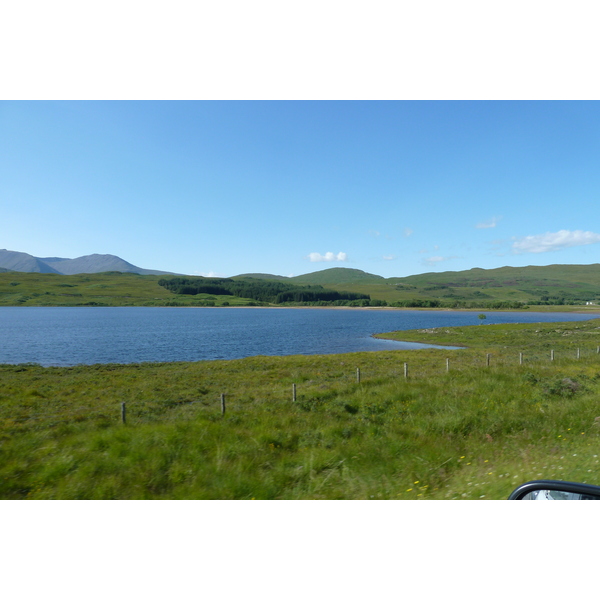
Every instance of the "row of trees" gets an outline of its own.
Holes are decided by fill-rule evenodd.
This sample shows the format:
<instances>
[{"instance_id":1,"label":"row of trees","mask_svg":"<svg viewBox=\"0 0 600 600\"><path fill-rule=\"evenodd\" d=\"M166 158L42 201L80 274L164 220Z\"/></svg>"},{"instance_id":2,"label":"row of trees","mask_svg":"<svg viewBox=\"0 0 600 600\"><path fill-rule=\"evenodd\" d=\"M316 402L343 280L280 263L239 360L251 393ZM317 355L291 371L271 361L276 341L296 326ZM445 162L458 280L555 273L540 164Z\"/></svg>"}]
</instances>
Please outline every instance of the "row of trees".
<instances>
[{"instance_id":1,"label":"row of trees","mask_svg":"<svg viewBox=\"0 0 600 600\"><path fill-rule=\"evenodd\" d=\"M524 309L528 308L528 304L515 301L461 301L459 300L445 301L434 299L409 299L391 303L390 306L397 307L434 308L471 308L494 309Z\"/></svg>"},{"instance_id":2,"label":"row of trees","mask_svg":"<svg viewBox=\"0 0 600 600\"><path fill-rule=\"evenodd\" d=\"M352 301L371 300L369 295L348 292L328 290L319 285L311 286L298 286L278 281L263 280L250 278L237 280L229 279L172 277L174 278L161 278L157 283L176 294L191 295L203 294L222 295L232 295L243 298L248 298L261 302L281 304L286 303L304 303L323 302L330 303L338 301Z\"/></svg>"},{"instance_id":3,"label":"row of trees","mask_svg":"<svg viewBox=\"0 0 600 600\"><path fill-rule=\"evenodd\" d=\"M340 299L341 300L327 301L313 301L291 302L281 303L297 306L338 306L361 307L381 307L388 306L386 301L371 299L358 299L354 300Z\"/></svg>"},{"instance_id":4,"label":"row of trees","mask_svg":"<svg viewBox=\"0 0 600 600\"><path fill-rule=\"evenodd\" d=\"M324 302L329 303L341 301L369 300L369 297L361 294L323 290L324 291L317 291L301 289L283 292L278 294L275 300L276 304L291 303Z\"/></svg>"},{"instance_id":5,"label":"row of trees","mask_svg":"<svg viewBox=\"0 0 600 600\"><path fill-rule=\"evenodd\" d=\"M559 305L578 305L585 304L587 300L578 299L558 298L551 298L545 299L543 298L539 300L532 300L527 303L534 305L552 305L550 306Z\"/></svg>"},{"instance_id":6,"label":"row of trees","mask_svg":"<svg viewBox=\"0 0 600 600\"><path fill-rule=\"evenodd\" d=\"M439 308L526 309L530 305L545 305L576 304L571 298L542 296L540 300L532 300L525 303L517 301L485 300L467 300L455 298L437 299L412 298L389 303L383 300L372 300L368 295L350 292L329 290L319 285L307 286L299 286L280 281L249 278L242 279L187 277L161 278L157 283L176 294L191 295L205 294L220 295L230 295L253 300L259 303L289 304L313 306L383 306L414 308Z\"/></svg>"}]
</instances>

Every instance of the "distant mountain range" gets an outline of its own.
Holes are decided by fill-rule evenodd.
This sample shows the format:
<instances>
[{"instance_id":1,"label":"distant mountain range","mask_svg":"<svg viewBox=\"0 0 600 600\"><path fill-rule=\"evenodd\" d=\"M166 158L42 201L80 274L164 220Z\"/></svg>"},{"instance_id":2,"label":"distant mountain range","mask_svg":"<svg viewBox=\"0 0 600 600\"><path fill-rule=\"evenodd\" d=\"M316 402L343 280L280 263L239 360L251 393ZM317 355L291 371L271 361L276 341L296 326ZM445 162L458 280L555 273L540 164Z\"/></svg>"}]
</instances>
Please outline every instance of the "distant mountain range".
<instances>
[{"instance_id":1,"label":"distant mountain range","mask_svg":"<svg viewBox=\"0 0 600 600\"><path fill-rule=\"evenodd\" d=\"M0 270L5 270L22 272L51 273L69 275L87 273L97 273L113 271L151 275L174 274L169 272L145 269L136 266L116 256L108 254L93 254L72 259L57 257L36 257L26 253L1 249L0 254Z\"/></svg>"},{"instance_id":2,"label":"distant mountain range","mask_svg":"<svg viewBox=\"0 0 600 600\"><path fill-rule=\"evenodd\" d=\"M584 265L558 265L496 268L492 269L475 268L465 271L430 272L412 276L387 278L350 268L330 268L298 276L288 277L263 273L248 273L230 278L235 280L248 278L269 280L303 286L318 285L334 290L369 295L372 299L383 300L391 304L406 301L435 303L440 306L462 306L469 303L515 302L537 304L600 304L600 264ZM0 249L0 272L7 270L34 273L49 273L69 275L117 272L145 275L179 275L175 273L140 268L116 256L95 254L71 259L56 257L36 257L26 253Z\"/></svg>"},{"instance_id":3,"label":"distant mountain range","mask_svg":"<svg viewBox=\"0 0 600 600\"><path fill-rule=\"evenodd\" d=\"M518 308L522 305L577 305L600 306L600 264L578 265L555 265L544 266L504 267L493 269L474 268L466 271L429 272L411 276L386 278L357 269L336 267L292 277L263 273L248 273L232 277L228 281L241 280L252 285L252 279L304 286L322 286L328 290L369 296L372 301L383 302L390 306L445 308ZM177 273L140 268L116 256L95 254L72 259L57 257L36 257L26 253L0 249L0 288L3 281L8 287L5 291L6 305L27 302L38 303L42 288L53 296L57 291L51 286L46 290L39 282L25 294L25 282L4 272L15 272L70 275L89 274L104 274L113 272L146 275L181 275ZM157 280L136 278L136 293L143 288L143 301L157 301L156 295L166 292L163 288L156 290ZM107 302L105 295L100 300L94 296L89 302ZM113 293L111 303L118 305ZM127 304L133 302L128 295ZM108 285L103 279L102 288Z\"/></svg>"}]
</instances>

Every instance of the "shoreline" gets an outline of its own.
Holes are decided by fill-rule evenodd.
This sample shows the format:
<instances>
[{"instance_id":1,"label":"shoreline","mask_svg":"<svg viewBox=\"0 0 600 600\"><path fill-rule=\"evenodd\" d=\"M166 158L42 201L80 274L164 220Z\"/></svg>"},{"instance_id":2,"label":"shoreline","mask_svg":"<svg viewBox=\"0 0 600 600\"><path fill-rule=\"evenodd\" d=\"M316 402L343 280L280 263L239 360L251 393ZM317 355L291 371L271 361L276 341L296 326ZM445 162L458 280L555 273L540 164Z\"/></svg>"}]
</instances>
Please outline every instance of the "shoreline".
<instances>
[{"instance_id":1,"label":"shoreline","mask_svg":"<svg viewBox=\"0 0 600 600\"><path fill-rule=\"evenodd\" d=\"M318 309L353 310L368 311L372 310L379 311L427 311L450 312L528 312L555 313L600 314L600 306L596 306L592 309L587 309L583 307L574 307L574 309L558 309L552 306L543 305L541 306L531 306L527 309L503 309L481 308L417 307L362 307L340 306L232 306L198 307L194 306L186 307L164 307L167 308L225 308L230 309L241 308L264 309Z\"/></svg>"},{"instance_id":2,"label":"shoreline","mask_svg":"<svg viewBox=\"0 0 600 600\"><path fill-rule=\"evenodd\" d=\"M532 304L526 309L467 308L431 307L409 307L373 306L366 307L344 306L246 306L242 305L226 306L158 306L130 305L97 306L75 305L5 305L0 308L84 308L88 309L95 308L149 308L224 309L230 310L237 309L271 309L284 310L288 309L295 310L303 309L316 310L341 310L364 311L408 311L439 312L509 312L587 314L600 314L600 306L595 305L589 308L582 306L567 308L563 305L552 306L546 305L537 306Z\"/></svg>"},{"instance_id":3,"label":"shoreline","mask_svg":"<svg viewBox=\"0 0 600 600\"><path fill-rule=\"evenodd\" d=\"M357 318L336 318L332 315L288 317L272 315L246 317L221 311L212 315L208 311L197 315L162 311L96 312L77 311L78 317L74 313L55 311L25 314L12 312L4 313L3 324L26 323L64 324L65 318L83 324L136 322L143 323L163 322L192 323L224 325L225 340L234 340L230 348L239 346L239 330L248 322L265 326L267 332L271 330L271 323L276 323L281 339L281 324L292 324L295 328L299 323L311 327L318 326L312 333L312 342L304 347L302 341L292 337L294 344L279 343L276 338L268 339L257 346L251 344L242 352L219 349L207 352L206 348L192 352L180 352L177 347L165 346L169 352L157 355L142 344L140 353L135 343L123 345L127 352L116 352L109 344L105 349L102 344L105 336L99 336L99 351L81 352L73 362L73 353L67 347L57 350L42 337L40 352L21 353L22 342L16 341L4 348L6 364L19 364L36 363L41 366L64 367L97 364L135 364L148 362L155 363L226 361L258 356L333 355L377 351L416 349L426 346L453 351L470 345L458 341L461 337L452 336L443 340L437 336L422 336L415 333L450 333L449 329L464 328L468 336L477 336L485 331L501 331L507 324L522 323L528 326L547 323L569 326L570 322L596 322L596 330L599 314L588 310L583 314L573 311L559 313L500 311L490 312L488 316L494 325L481 322L475 326L477 311L445 309L427 317L426 312L421 315L406 315L402 312L392 314L389 310L411 310L407 308L383 307L328 307L363 311L372 308L387 311L378 318L373 317ZM340 329L339 323L345 324L344 343L327 346L328 331ZM358 342L366 338L387 343L381 349L371 342ZM411 345L416 344L415 348L398 347L398 343ZM137 307L105 307L110 308L141 308ZM355 325L347 328L348 320ZM164 334L163 328L158 330L158 334ZM303 307L276 307L297 309Z\"/></svg>"}]
</instances>

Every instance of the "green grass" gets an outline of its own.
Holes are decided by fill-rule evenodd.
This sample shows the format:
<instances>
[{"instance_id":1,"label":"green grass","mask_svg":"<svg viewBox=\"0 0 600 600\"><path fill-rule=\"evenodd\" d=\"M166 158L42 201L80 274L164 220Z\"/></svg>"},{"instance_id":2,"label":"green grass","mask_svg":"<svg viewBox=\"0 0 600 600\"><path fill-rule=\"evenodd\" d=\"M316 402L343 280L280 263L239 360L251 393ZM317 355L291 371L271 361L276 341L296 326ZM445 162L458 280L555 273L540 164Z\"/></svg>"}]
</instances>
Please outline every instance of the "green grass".
<instances>
[{"instance_id":1,"label":"green grass","mask_svg":"<svg viewBox=\"0 0 600 600\"><path fill-rule=\"evenodd\" d=\"M249 300L226 295L218 296L199 294L195 296L175 294L158 285L158 281L164 276L114 272L91 274L67 275L10 272L0 273L0 306L209 306L247 306L256 304Z\"/></svg>"},{"instance_id":2,"label":"green grass","mask_svg":"<svg viewBox=\"0 0 600 600\"><path fill-rule=\"evenodd\" d=\"M378 283L386 281L383 277L367 273L357 269L336 267L289 278L289 282L300 285L322 285L326 286L335 285L343 285L355 283L359 283L373 282Z\"/></svg>"},{"instance_id":3,"label":"green grass","mask_svg":"<svg viewBox=\"0 0 600 600\"><path fill-rule=\"evenodd\" d=\"M449 307L453 302L484 305L493 302L515 302L519 303L552 302L562 299L576 305L534 305L533 310L584 310L597 311L600 304L600 264L590 265L554 265L542 267L506 267L491 270L475 269L459 272L428 273L401 278L384 278L354 269L334 268L296 277L286 278L263 274L252 274L257 278L274 279L300 285L317 284L338 292L344 291L369 295L373 299L389 303L418 300L423 301L435 300ZM158 285L158 280L164 276L113 272L96 274L66 275L10 272L0 272L0 306L72 306L89 305L112 306L154 306L177 305L185 306L224 305L242 306L254 304L251 300L229 296L211 296L204 294L195 296L175 294ZM597 301L597 306L586 306L587 301Z\"/></svg>"},{"instance_id":4,"label":"green grass","mask_svg":"<svg viewBox=\"0 0 600 600\"><path fill-rule=\"evenodd\" d=\"M401 278L391 278L385 281L390 285L395 286L398 293L407 298L416 293L416 297L435 298L448 301L455 299L490 301L506 301L529 302L562 298L569 301L600 301L600 263L589 265L560 265L516 267L505 267L494 269L474 269L458 272L427 273Z\"/></svg>"},{"instance_id":5,"label":"green grass","mask_svg":"<svg viewBox=\"0 0 600 600\"><path fill-rule=\"evenodd\" d=\"M530 479L552 478L600 483L600 354L600 319L586 322L524 325L491 325L405 332L390 335L404 339L469 346L457 351L427 349L319 356L255 357L241 360L188 363L154 363L43 368L37 365L0 365L0 497L7 499L179 499L397 499L506 498L514 487ZM127 425L120 422L120 402L127 403ZM226 413L222 416L219 396L226 393ZM292 403L292 383L297 385L297 402ZM356 382L356 368L361 368L361 383ZM550 362L549 349L555 350L555 361ZM519 352L524 352L524 365L519 365ZM446 372L446 357L450 357L450 371ZM409 377L403 378L406 361Z\"/></svg>"},{"instance_id":6,"label":"green grass","mask_svg":"<svg viewBox=\"0 0 600 600\"><path fill-rule=\"evenodd\" d=\"M553 303L560 300L585 306L587 301L594 301L600 304L600 264L585 265L560 265L517 267L506 267L485 270L477 268L458 272L452 271L436 273L427 273L405 277L384 278L355 269L341 268L328 269L288 279L291 283L306 284L319 284L338 291L342 290L370 295L372 299L383 300L390 303L412 300L437 300L449 306L455 302L480 303L501 302L536 303L541 301L550 303L553 309L557 309ZM262 275L254 275L258 277L273 277Z\"/></svg>"}]
</instances>

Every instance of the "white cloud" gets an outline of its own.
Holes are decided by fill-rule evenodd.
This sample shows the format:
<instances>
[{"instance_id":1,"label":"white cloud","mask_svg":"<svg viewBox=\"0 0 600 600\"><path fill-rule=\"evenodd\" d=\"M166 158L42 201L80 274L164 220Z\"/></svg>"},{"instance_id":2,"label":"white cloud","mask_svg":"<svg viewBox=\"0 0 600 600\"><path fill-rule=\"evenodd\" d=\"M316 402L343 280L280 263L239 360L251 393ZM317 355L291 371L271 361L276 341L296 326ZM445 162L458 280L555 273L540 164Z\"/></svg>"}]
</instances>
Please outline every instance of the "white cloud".
<instances>
[{"instance_id":1,"label":"white cloud","mask_svg":"<svg viewBox=\"0 0 600 600\"><path fill-rule=\"evenodd\" d=\"M446 261L456 259L461 257L457 256L450 256L446 257L440 256L431 256L433 257L426 258L423 262L428 265L432 266L438 263Z\"/></svg>"},{"instance_id":2,"label":"white cloud","mask_svg":"<svg viewBox=\"0 0 600 600\"><path fill-rule=\"evenodd\" d=\"M309 254L308 259L309 257L310 262L347 262L347 254L343 252L339 252L337 255L332 252L328 252L323 255L322 254L315 252Z\"/></svg>"},{"instance_id":3,"label":"white cloud","mask_svg":"<svg viewBox=\"0 0 600 600\"><path fill-rule=\"evenodd\" d=\"M404 237L409 237L413 234L413 230L407 227L405 227L403 233Z\"/></svg>"},{"instance_id":4,"label":"white cloud","mask_svg":"<svg viewBox=\"0 0 600 600\"><path fill-rule=\"evenodd\" d=\"M501 219L503 217L494 217L488 221L477 223L476 228L480 229L495 228L498 223Z\"/></svg>"},{"instance_id":5,"label":"white cloud","mask_svg":"<svg viewBox=\"0 0 600 600\"><path fill-rule=\"evenodd\" d=\"M394 255L384 255L383 258L385 260L395 260L397 257Z\"/></svg>"},{"instance_id":6,"label":"white cloud","mask_svg":"<svg viewBox=\"0 0 600 600\"><path fill-rule=\"evenodd\" d=\"M435 264L449 259L439 256L433 256L426 259L425 258L425 262L428 264Z\"/></svg>"},{"instance_id":7,"label":"white cloud","mask_svg":"<svg viewBox=\"0 0 600 600\"><path fill-rule=\"evenodd\" d=\"M381 234L379 231L375 230L369 230L368 234L371 236L376 238L380 236Z\"/></svg>"},{"instance_id":8,"label":"white cloud","mask_svg":"<svg viewBox=\"0 0 600 600\"><path fill-rule=\"evenodd\" d=\"M535 253L540 253L559 250L571 247L600 243L600 234L578 230L574 231L562 230L554 233L548 232L544 234L528 236L520 238L513 238L512 250L514 254Z\"/></svg>"}]
</instances>

